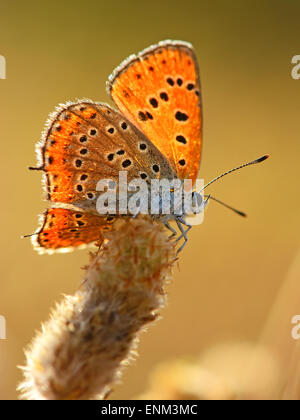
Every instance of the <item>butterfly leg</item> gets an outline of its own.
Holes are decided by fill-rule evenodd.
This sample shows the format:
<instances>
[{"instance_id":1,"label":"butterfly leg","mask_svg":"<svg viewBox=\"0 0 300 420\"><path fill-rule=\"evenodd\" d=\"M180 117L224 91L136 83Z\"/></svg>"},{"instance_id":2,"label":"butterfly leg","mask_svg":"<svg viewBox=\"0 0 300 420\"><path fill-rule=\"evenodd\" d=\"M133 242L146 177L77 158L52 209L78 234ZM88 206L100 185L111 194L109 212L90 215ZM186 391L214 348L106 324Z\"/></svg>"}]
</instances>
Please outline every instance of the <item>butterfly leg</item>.
<instances>
[{"instance_id":1,"label":"butterfly leg","mask_svg":"<svg viewBox=\"0 0 300 420\"><path fill-rule=\"evenodd\" d=\"M208 195L204 195L204 198L206 198L203 204L204 204L204 210L205 208L206 207L211 196L211 194L206 194Z\"/></svg>"},{"instance_id":2,"label":"butterfly leg","mask_svg":"<svg viewBox=\"0 0 300 420\"><path fill-rule=\"evenodd\" d=\"M176 243L177 242L183 238L184 238L184 242L179 248L177 251L177 253L178 255L180 251L181 252L187 243L188 239L187 234L191 228L192 226L186 223L182 217L178 218L177 217L176 222L178 227L181 233L181 235L176 239ZM183 225L187 226L187 229L184 229Z\"/></svg>"},{"instance_id":3,"label":"butterfly leg","mask_svg":"<svg viewBox=\"0 0 300 420\"><path fill-rule=\"evenodd\" d=\"M164 224L167 229L172 232L170 236L167 238L171 239L175 237L176 235L177 237L177 232L175 228L174 228L167 222L164 223Z\"/></svg>"},{"instance_id":4,"label":"butterfly leg","mask_svg":"<svg viewBox=\"0 0 300 420\"><path fill-rule=\"evenodd\" d=\"M183 237L184 238L184 242L179 248L177 251L177 254L182 251L186 244L188 240L187 234L192 227L193 226L189 224L185 222L185 221L182 217L178 217L176 220L177 225L180 230L181 234L176 240L176 242L180 241ZM204 209L208 203L209 199L210 199L210 195L205 196L207 197L204 203ZM186 229L184 229L183 225L184 225L188 228Z\"/></svg>"}]
</instances>

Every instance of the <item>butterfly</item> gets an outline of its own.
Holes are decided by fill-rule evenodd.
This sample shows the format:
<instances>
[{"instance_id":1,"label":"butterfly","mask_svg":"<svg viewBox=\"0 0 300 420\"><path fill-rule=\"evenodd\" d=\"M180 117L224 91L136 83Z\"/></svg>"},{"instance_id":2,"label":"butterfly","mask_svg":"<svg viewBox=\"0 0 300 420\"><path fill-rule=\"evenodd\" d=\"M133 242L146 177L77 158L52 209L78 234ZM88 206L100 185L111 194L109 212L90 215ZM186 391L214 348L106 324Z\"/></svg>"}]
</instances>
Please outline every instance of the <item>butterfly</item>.
<instances>
[{"instance_id":1,"label":"butterfly","mask_svg":"<svg viewBox=\"0 0 300 420\"><path fill-rule=\"evenodd\" d=\"M96 210L96 201L99 194L96 188L98 180L106 177L117 182L119 171L127 171L128 180L138 178L148 181L155 179L191 179L194 183L199 171L202 141L202 105L198 65L192 45L182 41L167 40L160 42L125 60L110 76L107 83L107 90L117 109L113 108L106 104L85 100L67 103L58 107L54 113L50 115L40 141L37 146L38 166L30 169L42 170L49 207L41 218L40 226L32 238L33 245L40 252L68 251L85 246L96 241L101 243L104 239L106 231L110 230L114 222L121 215L113 214L99 215ZM173 216L186 239L184 227L185 222L183 216ZM169 220L164 220L165 225L173 232L177 232L169 224Z\"/></svg>"}]
</instances>

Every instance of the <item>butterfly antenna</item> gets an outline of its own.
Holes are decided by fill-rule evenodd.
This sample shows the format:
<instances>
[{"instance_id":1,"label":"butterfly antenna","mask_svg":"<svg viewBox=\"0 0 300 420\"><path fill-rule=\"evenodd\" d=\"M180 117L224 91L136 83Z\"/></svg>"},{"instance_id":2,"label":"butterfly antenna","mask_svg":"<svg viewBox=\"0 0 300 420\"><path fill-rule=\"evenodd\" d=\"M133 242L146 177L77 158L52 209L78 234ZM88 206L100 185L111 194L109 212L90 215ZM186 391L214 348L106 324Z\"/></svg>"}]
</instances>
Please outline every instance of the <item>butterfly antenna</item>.
<instances>
[{"instance_id":1,"label":"butterfly antenna","mask_svg":"<svg viewBox=\"0 0 300 420\"><path fill-rule=\"evenodd\" d=\"M233 211L237 214L243 217L247 217L247 215L246 213L236 209L236 208L233 207L214 197L209 194L210 195L204 195L205 199L207 196L207 201L210 200L212 200Z\"/></svg>"},{"instance_id":2,"label":"butterfly antenna","mask_svg":"<svg viewBox=\"0 0 300 420\"><path fill-rule=\"evenodd\" d=\"M210 185L221 178L231 173L241 169L248 166L256 164L262 162L268 158L269 156L270 155L265 155L261 157L245 164L243 164L224 173L218 176L205 185L199 192L203 191L205 189Z\"/></svg>"}]
</instances>

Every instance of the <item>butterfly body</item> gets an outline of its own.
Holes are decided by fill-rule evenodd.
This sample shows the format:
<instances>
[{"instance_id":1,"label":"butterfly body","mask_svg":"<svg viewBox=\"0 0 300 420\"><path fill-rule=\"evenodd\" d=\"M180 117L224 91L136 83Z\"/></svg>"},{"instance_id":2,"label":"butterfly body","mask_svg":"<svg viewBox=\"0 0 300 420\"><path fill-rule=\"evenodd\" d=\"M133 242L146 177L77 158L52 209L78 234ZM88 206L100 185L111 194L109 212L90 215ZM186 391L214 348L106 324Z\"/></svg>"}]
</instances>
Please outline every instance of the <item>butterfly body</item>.
<instances>
[{"instance_id":1,"label":"butterfly body","mask_svg":"<svg viewBox=\"0 0 300 420\"><path fill-rule=\"evenodd\" d=\"M192 45L179 41L164 41L127 60L108 78L108 91L118 109L116 110L106 104L85 100L70 102L57 108L56 112L50 115L42 139L37 148L39 168L44 171L46 198L50 202L50 207L43 216L40 227L33 237L34 245L41 252L49 252L72 249L97 241L103 241L106 230L110 230L116 218L127 216L117 211L113 213L101 214L97 211L97 203L102 193L97 186L99 180L108 179L116 183L118 191L119 173L125 172L129 182L135 179L145 181L150 188L152 180L183 180L187 178L195 182L199 170L202 140L202 113L198 67ZM184 211L178 212L173 211L169 216L162 213L162 196L158 201L158 214L151 213L153 217L164 222L168 228L169 220L176 220L183 235Z\"/></svg>"}]
</instances>

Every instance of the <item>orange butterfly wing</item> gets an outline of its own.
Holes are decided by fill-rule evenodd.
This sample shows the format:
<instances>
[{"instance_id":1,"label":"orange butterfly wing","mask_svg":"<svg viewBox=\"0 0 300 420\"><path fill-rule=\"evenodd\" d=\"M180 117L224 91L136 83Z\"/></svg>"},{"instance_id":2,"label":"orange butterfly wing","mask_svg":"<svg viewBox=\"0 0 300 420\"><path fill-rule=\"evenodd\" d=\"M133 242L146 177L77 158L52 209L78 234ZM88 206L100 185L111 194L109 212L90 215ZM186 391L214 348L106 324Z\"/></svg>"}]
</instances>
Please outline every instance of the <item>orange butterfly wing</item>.
<instances>
[{"instance_id":1,"label":"orange butterfly wing","mask_svg":"<svg viewBox=\"0 0 300 420\"><path fill-rule=\"evenodd\" d=\"M108 90L114 102L122 113L143 132L156 147L165 155L177 174L182 179L190 178L195 181L199 171L202 141L202 111L199 73L196 58L192 46L188 43L177 41L165 41L143 51L136 56L132 56L118 67L110 77L108 83Z\"/></svg>"},{"instance_id":2,"label":"orange butterfly wing","mask_svg":"<svg viewBox=\"0 0 300 420\"><path fill-rule=\"evenodd\" d=\"M32 169L42 169L45 173L47 199L56 203L76 204L77 207L94 210L96 199L99 194L96 190L97 182L101 179L110 179L114 181L118 181L120 171L127 171L129 180L140 177L147 180L160 177L172 177L173 171L166 159L144 135L122 115L105 104L95 103L84 101L80 101L60 106L50 117L41 142L37 148L40 167ZM154 171L154 165L158 170Z\"/></svg>"},{"instance_id":3,"label":"orange butterfly wing","mask_svg":"<svg viewBox=\"0 0 300 420\"><path fill-rule=\"evenodd\" d=\"M32 241L35 249L41 253L52 253L56 251L65 252L71 251L75 247L82 247L93 242L103 242L105 231L110 230L115 219L113 216L101 217L95 214L62 208L48 208L42 218L41 228L32 237Z\"/></svg>"}]
</instances>

